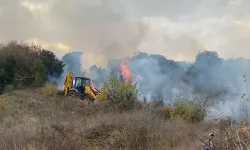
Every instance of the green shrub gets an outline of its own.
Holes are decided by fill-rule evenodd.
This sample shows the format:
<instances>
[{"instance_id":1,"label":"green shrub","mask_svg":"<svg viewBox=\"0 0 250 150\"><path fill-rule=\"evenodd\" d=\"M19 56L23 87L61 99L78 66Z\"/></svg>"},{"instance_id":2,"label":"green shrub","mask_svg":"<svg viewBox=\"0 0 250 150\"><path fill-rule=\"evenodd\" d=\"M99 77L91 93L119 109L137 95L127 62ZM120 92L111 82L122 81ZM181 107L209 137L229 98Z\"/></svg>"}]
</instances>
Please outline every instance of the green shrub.
<instances>
[{"instance_id":1,"label":"green shrub","mask_svg":"<svg viewBox=\"0 0 250 150\"><path fill-rule=\"evenodd\" d=\"M178 97L172 104L167 106L162 109L160 115L165 118L167 119L176 117L180 117L185 120L193 123L200 122L204 120L205 114L206 109L205 108L203 105L195 103L186 99L181 99L183 98Z\"/></svg>"},{"instance_id":2,"label":"green shrub","mask_svg":"<svg viewBox=\"0 0 250 150\"><path fill-rule=\"evenodd\" d=\"M19 43L15 41L11 41L10 43L4 44L0 46L0 91L2 91L7 85L11 84L15 86L15 87L20 86L26 87L33 86L40 86L45 83L48 76L53 77L58 77L62 74L64 65L58 58L56 58L55 54L47 50L45 50L38 46L34 45L30 45L22 43Z\"/></svg>"},{"instance_id":3,"label":"green shrub","mask_svg":"<svg viewBox=\"0 0 250 150\"><path fill-rule=\"evenodd\" d=\"M57 88L56 85L47 83L44 87L43 90L44 94L47 96L54 96L58 94Z\"/></svg>"},{"instance_id":4,"label":"green shrub","mask_svg":"<svg viewBox=\"0 0 250 150\"><path fill-rule=\"evenodd\" d=\"M102 91L105 93L102 97L102 99L106 99L110 101L110 103L114 105L122 111L123 110L130 110L134 108L137 101L137 92L138 92L135 84L129 83L127 84L123 82L121 82L116 79L112 77L111 76L108 83L104 83L104 86ZM106 93L106 97L105 95Z\"/></svg>"},{"instance_id":5,"label":"green shrub","mask_svg":"<svg viewBox=\"0 0 250 150\"><path fill-rule=\"evenodd\" d=\"M4 92L10 92L14 90L15 88L16 87L12 85L8 85L4 88Z\"/></svg>"},{"instance_id":6,"label":"green shrub","mask_svg":"<svg viewBox=\"0 0 250 150\"><path fill-rule=\"evenodd\" d=\"M35 86L40 86L44 84L45 83L46 75L45 77L46 72L45 67L42 62L41 60L36 60L34 63L34 68L32 69L34 73L32 75L33 81L32 85Z\"/></svg>"},{"instance_id":7,"label":"green shrub","mask_svg":"<svg viewBox=\"0 0 250 150\"><path fill-rule=\"evenodd\" d=\"M106 86L103 86L103 87L100 92L101 94L97 96L97 99L103 101L107 101L107 97L108 93L106 92L108 92Z\"/></svg>"}]
</instances>

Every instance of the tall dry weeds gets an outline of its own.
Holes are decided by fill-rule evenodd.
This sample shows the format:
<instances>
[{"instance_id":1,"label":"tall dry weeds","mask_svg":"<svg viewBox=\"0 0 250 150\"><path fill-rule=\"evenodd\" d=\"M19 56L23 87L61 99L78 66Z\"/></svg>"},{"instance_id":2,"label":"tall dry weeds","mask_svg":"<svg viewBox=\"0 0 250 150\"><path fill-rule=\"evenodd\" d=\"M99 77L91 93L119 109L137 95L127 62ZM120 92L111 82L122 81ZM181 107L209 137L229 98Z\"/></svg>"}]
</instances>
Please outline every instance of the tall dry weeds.
<instances>
[{"instance_id":1,"label":"tall dry weeds","mask_svg":"<svg viewBox=\"0 0 250 150\"><path fill-rule=\"evenodd\" d=\"M129 112L119 112L107 103L103 102L88 105L82 102L61 96L49 96L42 94L41 89L28 89L24 91L14 91L0 96L0 149L7 150L31 150L43 150L47 149L54 150L86 150L101 149L148 150L156 149L159 150L200 150L202 146L201 140L205 140L206 136L209 132L214 131L216 145L218 149L228 148L229 149L235 149L239 148L244 149L249 145L249 128L245 126L232 126L224 126L220 127L214 123L205 122L193 124L187 122L179 118L166 119L162 119L152 110L157 109L157 105L142 104L143 109L134 109Z\"/></svg>"}]
</instances>

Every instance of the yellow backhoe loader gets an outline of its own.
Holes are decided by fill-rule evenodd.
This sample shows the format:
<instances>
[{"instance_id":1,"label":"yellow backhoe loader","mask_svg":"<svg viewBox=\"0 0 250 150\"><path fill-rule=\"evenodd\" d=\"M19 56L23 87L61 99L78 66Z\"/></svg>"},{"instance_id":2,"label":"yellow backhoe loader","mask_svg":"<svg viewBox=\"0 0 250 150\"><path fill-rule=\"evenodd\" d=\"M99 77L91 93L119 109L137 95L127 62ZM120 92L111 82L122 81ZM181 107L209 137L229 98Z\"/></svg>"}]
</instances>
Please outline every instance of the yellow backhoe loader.
<instances>
[{"instance_id":1,"label":"yellow backhoe loader","mask_svg":"<svg viewBox=\"0 0 250 150\"><path fill-rule=\"evenodd\" d=\"M73 72L69 72L67 76L66 77L64 85L63 90L65 96L73 96L71 97L79 98L85 100L92 101L92 102L97 99L97 96L101 94L99 90L92 86L91 85L91 80L90 78L82 77L74 77L74 76Z\"/></svg>"}]
</instances>

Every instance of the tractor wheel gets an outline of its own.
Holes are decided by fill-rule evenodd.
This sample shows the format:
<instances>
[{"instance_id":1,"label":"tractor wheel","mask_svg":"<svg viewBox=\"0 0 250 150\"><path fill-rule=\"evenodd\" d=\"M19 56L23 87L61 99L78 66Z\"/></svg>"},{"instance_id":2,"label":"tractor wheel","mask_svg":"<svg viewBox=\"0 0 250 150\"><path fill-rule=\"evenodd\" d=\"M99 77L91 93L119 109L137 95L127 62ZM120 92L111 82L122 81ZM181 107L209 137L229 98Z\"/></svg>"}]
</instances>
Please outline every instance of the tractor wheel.
<instances>
[{"instance_id":1,"label":"tractor wheel","mask_svg":"<svg viewBox=\"0 0 250 150\"><path fill-rule=\"evenodd\" d=\"M75 91L71 91L68 93L68 97L69 96L75 99L79 98L78 93Z\"/></svg>"}]
</instances>

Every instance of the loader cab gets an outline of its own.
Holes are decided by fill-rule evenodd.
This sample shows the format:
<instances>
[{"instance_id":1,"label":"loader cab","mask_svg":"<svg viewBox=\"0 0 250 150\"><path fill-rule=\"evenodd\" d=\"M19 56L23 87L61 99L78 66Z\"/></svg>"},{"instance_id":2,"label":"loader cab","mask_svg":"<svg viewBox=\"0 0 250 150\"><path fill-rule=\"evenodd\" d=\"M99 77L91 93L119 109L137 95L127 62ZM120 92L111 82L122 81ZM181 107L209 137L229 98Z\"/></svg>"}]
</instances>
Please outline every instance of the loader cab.
<instances>
[{"instance_id":1,"label":"loader cab","mask_svg":"<svg viewBox=\"0 0 250 150\"><path fill-rule=\"evenodd\" d=\"M84 94L85 90L85 86L90 86L91 82L89 78L81 77L74 77L73 79L72 88L78 89L77 90L79 94Z\"/></svg>"}]
</instances>

